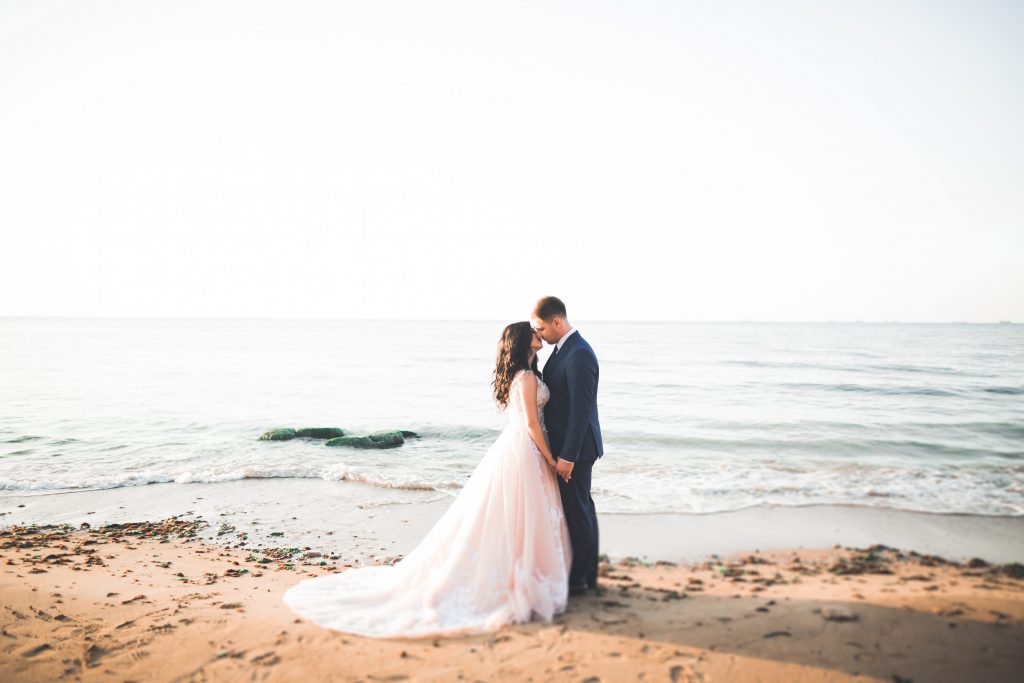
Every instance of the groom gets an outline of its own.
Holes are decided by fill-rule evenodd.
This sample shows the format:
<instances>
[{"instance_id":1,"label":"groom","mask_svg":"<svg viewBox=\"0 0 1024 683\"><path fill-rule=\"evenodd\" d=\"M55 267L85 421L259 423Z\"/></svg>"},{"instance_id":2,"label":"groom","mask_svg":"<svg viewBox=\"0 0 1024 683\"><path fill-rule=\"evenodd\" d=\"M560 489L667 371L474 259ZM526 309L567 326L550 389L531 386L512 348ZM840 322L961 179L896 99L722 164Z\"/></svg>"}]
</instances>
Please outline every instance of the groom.
<instances>
[{"instance_id":1,"label":"groom","mask_svg":"<svg viewBox=\"0 0 1024 683\"><path fill-rule=\"evenodd\" d=\"M596 459L604 455L596 402L599 368L595 352L568 321L565 306L559 298L549 296L538 300L531 317L532 325L546 343L556 346L543 367L542 377L550 391L550 398L544 409L544 417L553 454L557 457L557 474L562 503L572 545L573 554L569 577L569 595L581 595L589 588L596 588L598 571L598 523L595 506L591 496L591 471Z\"/></svg>"}]
</instances>

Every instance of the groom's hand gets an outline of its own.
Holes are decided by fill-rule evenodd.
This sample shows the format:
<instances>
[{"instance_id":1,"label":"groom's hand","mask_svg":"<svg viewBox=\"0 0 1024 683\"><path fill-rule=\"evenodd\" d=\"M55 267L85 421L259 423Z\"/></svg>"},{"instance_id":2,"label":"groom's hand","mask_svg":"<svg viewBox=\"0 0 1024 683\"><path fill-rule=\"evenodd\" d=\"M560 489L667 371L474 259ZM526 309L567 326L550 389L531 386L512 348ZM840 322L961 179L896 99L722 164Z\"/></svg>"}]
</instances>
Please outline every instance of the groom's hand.
<instances>
[{"instance_id":1,"label":"groom's hand","mask_svg":"<svg viewBox=\"0 0 1024 683\"><path fill-rule=\"evenodd\" d=\"M567 484L571 477L571 473L574 466L573 462L568 461L558 458L556 465L556 474L562 478Z\"/></svg>"}]
</instances>

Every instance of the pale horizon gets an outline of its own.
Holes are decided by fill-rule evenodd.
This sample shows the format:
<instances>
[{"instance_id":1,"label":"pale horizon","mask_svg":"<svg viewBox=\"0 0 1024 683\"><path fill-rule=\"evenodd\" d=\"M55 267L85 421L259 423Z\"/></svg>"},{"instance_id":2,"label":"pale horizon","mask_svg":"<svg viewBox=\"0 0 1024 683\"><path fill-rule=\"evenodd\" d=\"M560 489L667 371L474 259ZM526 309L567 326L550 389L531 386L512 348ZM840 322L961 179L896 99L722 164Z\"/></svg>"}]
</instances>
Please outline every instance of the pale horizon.
<instances>
[{"instance_id":1,"label":"pale horizon","mask_svg":"<svg viewBox=\"0 0 1024 683\"><path fill-rule=\"evenodd\" d=\"M507 320L493 317L408 318L386 317L307 317L289 316L267 317L195 316L120 316L98 315L33 315L29 316L0 316L0 320L56 320L177 321L266 321L355 322L500 322ZM1004 320L982 321L956 320L806 320L710 319L604 318L578 319L581 324L592 323L624 323L647 324L677 323L682 324L795 324L820 325L832 324L841 325L854 324L879 325L1021 325L1024 321ZM528 315L520 318L526 320Z\"/></svg>"}]
</instances>

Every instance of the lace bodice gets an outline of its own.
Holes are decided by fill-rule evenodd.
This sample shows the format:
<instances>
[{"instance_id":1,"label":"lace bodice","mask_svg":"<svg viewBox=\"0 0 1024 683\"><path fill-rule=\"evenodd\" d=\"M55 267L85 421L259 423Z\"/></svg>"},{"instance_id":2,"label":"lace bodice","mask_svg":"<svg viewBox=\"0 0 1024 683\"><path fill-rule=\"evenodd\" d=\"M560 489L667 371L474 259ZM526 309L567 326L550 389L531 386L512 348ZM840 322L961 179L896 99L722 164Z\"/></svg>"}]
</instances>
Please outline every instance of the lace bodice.
<instances>
[{"instance_id":1,"label":"lace bodice","mask_svg":"<svg viewBox=\"0 0 1024 683\"><path fill-rule=\"evenodd\" d=\"M510 389L510 396L509 407L510 419L523 426L527 425L527 415L520 396L520 384L526 373L533 372L525 369L519 371L513 380ZM537 376L537 392L536 396L538 415L542 429L547 432L544 421L544 407L550 398L550 392L547 385Z\"/></svg>"}]
</instances>

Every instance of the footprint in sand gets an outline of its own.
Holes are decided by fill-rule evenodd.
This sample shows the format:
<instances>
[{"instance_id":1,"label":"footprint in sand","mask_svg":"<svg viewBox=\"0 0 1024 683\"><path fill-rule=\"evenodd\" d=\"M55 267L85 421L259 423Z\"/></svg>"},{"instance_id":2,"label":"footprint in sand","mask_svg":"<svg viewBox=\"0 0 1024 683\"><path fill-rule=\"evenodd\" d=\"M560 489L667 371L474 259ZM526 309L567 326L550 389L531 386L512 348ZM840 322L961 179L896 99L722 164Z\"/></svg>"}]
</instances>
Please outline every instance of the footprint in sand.
<instances>
[{"instance_id":1,"label":"footprint in sand","mask_svg":"<svg viewBox=\"0 0 1024 683\"><path fill-rule=\"evenodd\" d=\"M82 659L86 666L96 666L101 658L110 651L96 644L92 644L84 650Z\"/></svg>"},{"instance_id":2,"label":"footprint in sand","mask_svg":"<svg viewBox=\"0 0 1024 683\"><path fill-rule=\"evenodd\" d=\"M128 658L134 662L148 657L150 653L148 651L136 649L128 651Z\"/></svg>"},{"instance_id":3,"label":"footprint in sand","mask_svg":"<svg viewBox=\"0 0 1024 683\"><path fill-rule=\"evenodd\" d=\"M48 643L43 643L32 648L27 651L22 653L22 657L33 657L38 655L53 648Z\"/></svg>"},{"instance_id":4,"label":"footprint in sand","mask_svg":"<svg viewBox=\"0 0 1024 683\"><path fill-rule=\"evenodd\" d=\"M270 651L263 654L253 657L250 661L255 664L266 666L270 666L278 664L281 658L277 656L274 651Z\"/></svg>"},{"instance_id":5,"label":"footprint in sand","mask_svg":"<svg viewBox=\"0 0 1024 683\"><path fill-rule=\"evenodd\" d=\"M672 683L677 683L681 680L683 680L684 673L689 674L693 671L688 671L687 668L681 665L675 665L670 668L669 672L669 676ZM688 674L685 680L690 680L690 676Z\"/></svg>"}]
</instances>

